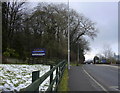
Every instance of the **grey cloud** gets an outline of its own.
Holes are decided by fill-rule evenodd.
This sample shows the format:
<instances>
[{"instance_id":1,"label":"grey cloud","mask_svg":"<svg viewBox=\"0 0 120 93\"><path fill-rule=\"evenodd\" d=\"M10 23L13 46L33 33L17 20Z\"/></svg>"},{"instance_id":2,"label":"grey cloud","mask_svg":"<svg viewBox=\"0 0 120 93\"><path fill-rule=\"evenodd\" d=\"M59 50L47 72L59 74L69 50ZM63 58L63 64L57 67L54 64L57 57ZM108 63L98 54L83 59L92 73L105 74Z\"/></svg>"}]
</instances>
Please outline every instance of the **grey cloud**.
<instances>
[{"instance_id":1,"label":"grey cloud","mask_svg":"<svg viewBox=\"0 0 120 93\"><path fill-rule=\"evenodd\" d=\"M117 2L88 2L80 3L82 2L78 2L76 3L70 3L70 7L73 8L80 13L82 13L87 17L91 19L93 21L97 23L97 25L96 25L99 30L98 36L96 37L94 41L90 40L91 44L92 45L90 45L93 51L90 52L95 52L95 49L92 48L96 48L99 52L103 47L103 44L108 43L106 44L110 44L110 45L114 51L115 52L117 52L118 48L117 50L116 47L118 43L118 6Z\"/></svg>"}]
</instances>

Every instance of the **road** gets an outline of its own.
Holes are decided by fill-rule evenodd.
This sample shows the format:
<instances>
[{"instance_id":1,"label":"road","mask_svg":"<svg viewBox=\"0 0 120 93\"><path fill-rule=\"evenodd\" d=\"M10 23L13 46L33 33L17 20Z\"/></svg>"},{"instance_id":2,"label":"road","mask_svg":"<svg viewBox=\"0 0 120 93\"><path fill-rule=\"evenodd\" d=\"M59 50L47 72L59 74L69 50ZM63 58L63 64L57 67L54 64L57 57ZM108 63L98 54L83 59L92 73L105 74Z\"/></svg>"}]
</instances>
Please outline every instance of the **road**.
<instances>
[{"instance_id":1,"label":"road","mask_svg":"<svg viewBox=\"0 0 120 93\"><path fill-rule=\"evenodd\" d=\"M108 65L102 64L95 64L97 65L91 64L87 64L82 67L90 76L91 76L102 86L107 90L110 91L114 91L118 90L119 87L118 86L119 83L117 82L119 81L118 78L120 74L119 70L117 66Z\"/></svg>"},{"instance_id":2,"label":"road","mask_svg":"<svg viewBox=\"0 0 120 93\"><path fill-rule=\"evenodd\" d=\"M119 78L118 71L119 73L118 68L117 66L113 66L98 64L99 65L91 64L84 64L86 65L78 66L72 66L70 70L69 71L69 85L70 91L118 91L118 76Z\"/></svg>"}]
</instances>

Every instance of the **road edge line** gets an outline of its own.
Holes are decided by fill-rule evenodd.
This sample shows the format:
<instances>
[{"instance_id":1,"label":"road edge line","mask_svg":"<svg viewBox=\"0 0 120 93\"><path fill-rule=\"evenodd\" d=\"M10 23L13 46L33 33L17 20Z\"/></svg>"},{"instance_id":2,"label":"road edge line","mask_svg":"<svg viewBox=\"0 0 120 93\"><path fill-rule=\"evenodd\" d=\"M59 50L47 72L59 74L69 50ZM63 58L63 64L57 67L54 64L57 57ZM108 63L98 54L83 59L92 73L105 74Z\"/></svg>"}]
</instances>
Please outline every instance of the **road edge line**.
<instances>
[{"instance_id":1,"label":"road edge line","mask_svg":"<svg viewBox=\"0 0 120 93\"><path fill-rule=\"evenodd\" d=\"M83 71L94 81L94 82L106 92L109 93L107 89L106 89L98 82L85 70L82 66Z\"/></svg>"}]
</instances>

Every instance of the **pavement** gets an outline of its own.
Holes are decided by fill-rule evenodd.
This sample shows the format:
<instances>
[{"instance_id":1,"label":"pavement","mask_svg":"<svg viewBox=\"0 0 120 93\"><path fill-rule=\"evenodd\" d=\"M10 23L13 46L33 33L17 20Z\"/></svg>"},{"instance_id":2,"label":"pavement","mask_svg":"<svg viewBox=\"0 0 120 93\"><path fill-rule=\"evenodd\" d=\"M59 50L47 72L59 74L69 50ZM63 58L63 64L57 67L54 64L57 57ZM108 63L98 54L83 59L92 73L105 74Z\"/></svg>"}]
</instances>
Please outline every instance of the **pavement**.
<instances>
[{"instance_id":1,"label":"pavement","mask_svg":"<svg viewBox=\"0 0 120 93\"><path fill-rule=\"evenodd\" d=\"M106 91L104 92L111 91L118 91L118 68L111 66L102 65L86 64L88 65L75 66L71 66L71 68L68 73L69 77L68 84L68 88L69 86L70 91Z\"/></svg>"},{"instance_id":2,"label":"pavement","mask_svg":"<svg viewBox=\"0 0 120 93\"><path fill-rule=\"evenodd\" d=\"M102 91L102 90L95 82L90 79L84 71L81 66L71 66L71 68L68 73L69 75L68 86L71 92L72 91Z\"/></svg>"}]
</instances>

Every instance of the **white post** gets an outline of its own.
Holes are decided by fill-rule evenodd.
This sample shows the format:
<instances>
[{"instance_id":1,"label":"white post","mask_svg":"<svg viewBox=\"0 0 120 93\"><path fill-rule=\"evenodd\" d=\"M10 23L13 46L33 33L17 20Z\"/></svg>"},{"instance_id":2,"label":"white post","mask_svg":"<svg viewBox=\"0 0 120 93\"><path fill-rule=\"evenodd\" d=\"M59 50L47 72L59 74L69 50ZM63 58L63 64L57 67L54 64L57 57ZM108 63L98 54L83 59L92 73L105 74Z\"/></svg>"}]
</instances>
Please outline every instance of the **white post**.
<instances>
[{"instance_id":1,"label":"white post","mask_svg":"<svg viewBox=\"0 0 120 93\"><path fill-rule=\"evenodd\" d=\"M79 63L79 41L78 44L78 61L77 66Z\"/></svg>"},{"instance_id":2,"label":"white post","mask_svg":"<svg viewBox=\"0 0 120 93\"><path fill-rule=\"evenodd\" d=\"M70 38L69 25L69 0L68 1L68 69L70 69Z\"/></svg>"}]
</instances>

